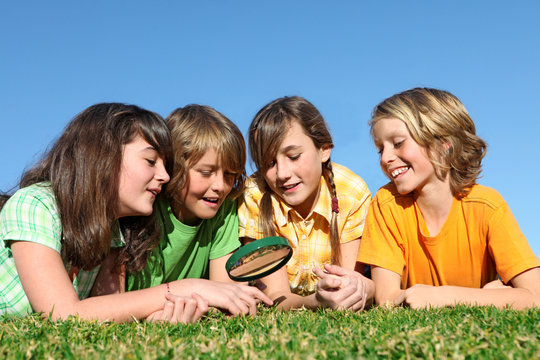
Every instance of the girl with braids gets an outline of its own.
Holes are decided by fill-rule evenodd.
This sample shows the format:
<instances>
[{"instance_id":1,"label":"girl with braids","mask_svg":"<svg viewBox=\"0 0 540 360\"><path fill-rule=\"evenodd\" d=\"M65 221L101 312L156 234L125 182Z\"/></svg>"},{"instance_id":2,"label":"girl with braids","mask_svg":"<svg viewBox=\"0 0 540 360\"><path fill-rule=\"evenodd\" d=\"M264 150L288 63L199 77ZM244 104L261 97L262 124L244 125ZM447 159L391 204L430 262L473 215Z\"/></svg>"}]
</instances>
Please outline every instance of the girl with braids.
<instances>
[{"instance_id":1,"label":"girl with braids","mask_svg":"<svg viewBox=\"0 0 540 360\"><path fill-rule=\"evenodd\" d=\"M285 309L303 307L312 308L325 307L361 310L373 295L373 282L354 271L364 221L371 198L369 190L361 178L344 167L330 162L330 156L333 143L325 121L314 105L299 96L280 98L269 103L259 111L250 125L249 134L249 150L257 171L249 180L239 208L239 222L240 236L247 241L273 235L285 237L293 248L293 255L287 266L263 279L259 285L279 307Z\"/></svg>"},{"instance_id":2,"label":"girl with braids","mask_svg":"<svg viewBox=\"0 0 540 360\"><path fill-rule=\"evenodd\" d=\"M376 286L375 301L380 304L405 304L415 308L453 306L457 304L511 306L518 309L540 305L540 263L532 251L505 201L497 191L476 183L487 144L476 135L475 125L461 102L453 95L445 91L427 88L415 88L392 96L376 106L370 123L373 139L379 151L381 168L391 182L377 191L371 205L359 254L359 261L372 265L372 276ZM498 274L508 287L496 280Z\"/></svg>"},{"instance_id":3,"label":"girl with braids","mask_svg":"<svg viewBox=\"0 0 540 360\"><path fill-rule=\"evenodd\" d=\"M175 322L189 322L197 320L208 308L207 302L197 295L184 297L173 295L182 289L178 282L136 292L91 296L114 292L121 284L108 284L106 274L113 270L132 272L138 271L145 265L147 252L158 242L159 231L152 213L155 197L170 179L165 167L171 157L171 139L163 120L159 115L132 105L104 103L89 107L74 118L44 158L22 176L19 190L11 196L3 196L0 217L0 314L25 315L33 311L55 319L64 319L71 315L77 315L85 319L124 321L147 318Z\"/></svg>"}]
</instances>

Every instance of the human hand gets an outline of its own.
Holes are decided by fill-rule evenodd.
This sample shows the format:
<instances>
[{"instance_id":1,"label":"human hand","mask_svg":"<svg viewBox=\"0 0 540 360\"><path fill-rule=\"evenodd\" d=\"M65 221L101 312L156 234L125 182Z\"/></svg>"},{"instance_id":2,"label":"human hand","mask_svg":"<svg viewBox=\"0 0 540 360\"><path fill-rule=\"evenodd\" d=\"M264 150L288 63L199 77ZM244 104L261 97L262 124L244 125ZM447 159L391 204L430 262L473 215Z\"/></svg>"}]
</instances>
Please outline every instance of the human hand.
<instances>
[{"instance_id":1,"label":"human hand","mask_svg":"<svg viewBox=\"0 0 540 360\"><path fill-rule=\"evenodd\" d=\"M320 279L317 288L316 298L323 306L335 309L346 309L356 311L364 309L368 298L367 284L362 275L352 270L349 270L336 265L325 265L325 272L318 268L314 268L313 271Z\"/></svg>"},{"instance_id":2,"label":"human hand","mask_svg":"<svg viewBox=\"0 0 540 360\"><path fill-rule=\"evenodd\" d=\"M203 279L185 279L177 281L182 283L180 284L170 283L172 291L176 293L176 287L183 293L187 292L195 292L203 295L208 301L208 305L214 307L224 310L233 315L248 314L255 315L257 306L261 301L270 306L274 303L260 290L254 287L243 284L231 283L226 283Z\"/></svg>"},{"instance_id":3,"label":"human hand","mask_svg":"<svg viewBox=\"0 0 540 360\"><path fill-rule=\"evenodd\" d=\"M178 296L167 292L166 297L167 301L164 304L164 308L149 315L146 319L148 321L160 321L172 323L185 323L183 324L194 322L201 318L208 310L208 302L199 295L194 292L191 297Z\"/></svg>"},{"instance_id":4,"label":"human hand","mask_svg":"<svg viewBox=\"0 0 540 360\"><path fill-rule=\"evenodd\" d=\"M418 309L432 307L443 307L453 305L452 298L453 300L452 294L449 294L447 290L448 288L444 286L434 286L421 284L417 284L401 292L395 302L396 305L401 303L414 309Z\"/></svg>"}]
</instances>

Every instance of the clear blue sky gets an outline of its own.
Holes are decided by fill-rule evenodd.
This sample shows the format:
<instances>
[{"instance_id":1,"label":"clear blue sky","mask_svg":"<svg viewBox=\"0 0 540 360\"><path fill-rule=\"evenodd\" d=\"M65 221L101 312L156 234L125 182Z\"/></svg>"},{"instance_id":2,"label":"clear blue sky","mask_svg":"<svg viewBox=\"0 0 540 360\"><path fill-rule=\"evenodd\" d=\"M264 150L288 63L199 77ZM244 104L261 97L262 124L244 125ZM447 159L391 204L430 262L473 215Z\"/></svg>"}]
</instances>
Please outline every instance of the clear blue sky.
<instances>
[{"instance_id":1,"label":"clear blue sky","mask_svg":"<svg viewBox=\"0 0 540 360\"><path fill-rule=\"evenodd\" d=\"M0 116L2 127L0 146L0 189L7 190L16 184L23 169L34 163L59 134L73 116L91 104L107 101L133 103L166 115L175 108L190 103L210 104L237 123L245 134L251 119L261 106L277 97L297 94L305 97L316 105L329 123L336 146L331 159L352 169L365 179L373 193L386 182L378 165L378 156L369 136L367 124L372 108L381 100L397 92L416 86L436 87L450 91L461 99L476 122L479 133L489 144L481 183L495 188L505 197L536 254L540 254L539 171L537 166L540 95L540 4L536 1L435 1L184 1L26 1L3 2L0 14Z\"/></svg>"}]
</instances>

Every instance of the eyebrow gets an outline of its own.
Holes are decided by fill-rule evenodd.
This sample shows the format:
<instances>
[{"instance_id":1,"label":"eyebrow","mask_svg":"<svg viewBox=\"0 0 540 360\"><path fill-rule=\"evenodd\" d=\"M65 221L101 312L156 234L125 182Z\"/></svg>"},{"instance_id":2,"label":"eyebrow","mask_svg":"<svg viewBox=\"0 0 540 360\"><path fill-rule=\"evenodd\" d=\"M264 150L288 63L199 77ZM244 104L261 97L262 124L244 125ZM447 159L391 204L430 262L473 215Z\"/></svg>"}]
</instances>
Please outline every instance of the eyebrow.
<instances>
[{"instance_id":1,"label":"eyebrow","mask_svg":"<svg viewBox=\"0 0 540 360\"><path fill-rule=\"evenodd\" d=\"M301 148L301 146L297 145L293 145L295 144L291 145L290 145L280 150L280 152L287 152L293 150L295 150Z\"/></svg>"}]
</instances>

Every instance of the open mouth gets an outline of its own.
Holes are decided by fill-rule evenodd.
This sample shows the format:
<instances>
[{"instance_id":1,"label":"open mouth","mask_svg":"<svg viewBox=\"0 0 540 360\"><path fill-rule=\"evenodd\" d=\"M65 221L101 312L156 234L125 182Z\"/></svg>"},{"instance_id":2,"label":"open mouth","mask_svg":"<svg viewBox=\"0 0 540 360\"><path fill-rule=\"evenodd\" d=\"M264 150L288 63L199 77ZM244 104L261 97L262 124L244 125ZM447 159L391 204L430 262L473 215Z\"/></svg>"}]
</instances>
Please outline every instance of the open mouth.
<instances>
[{"instance_id":1,"label":"open mouth","mask_svg":"<svg viewBox=\"0 0 540 360\"><path fill-rule=\"evenodd\" d=\"M203 197L202 199L207 202L215 204L219 203L219 198L213 198Z\"/></svg>"},{"instance_id":2,"label":"open mouth","mask_svg":"<svg viewBox=\"0 0 540 360\"><path fill-rule=\"evenodd\" d=\"M283 191L287 192L292 190L296 188L299 184L300 183L294 183L296 184L286 185L281 186L281 187L283 190Z\"/></svg>"},{"instance_id":3,"label":"open mouth","mask_svg":"<svg viewBox=\"0 0 540 360\"><path fill-rule=\"evenodd\" d=\"M391 173L392 178L395 178L409 170L409 166L405 166L401 167L394 169Z\"/></svg>"}]
</instances>

